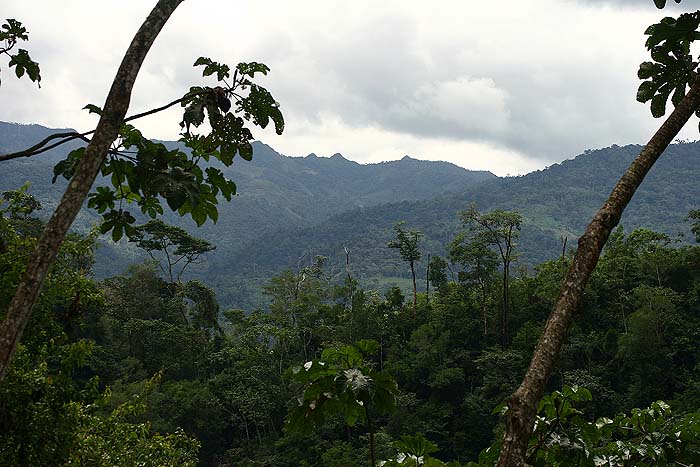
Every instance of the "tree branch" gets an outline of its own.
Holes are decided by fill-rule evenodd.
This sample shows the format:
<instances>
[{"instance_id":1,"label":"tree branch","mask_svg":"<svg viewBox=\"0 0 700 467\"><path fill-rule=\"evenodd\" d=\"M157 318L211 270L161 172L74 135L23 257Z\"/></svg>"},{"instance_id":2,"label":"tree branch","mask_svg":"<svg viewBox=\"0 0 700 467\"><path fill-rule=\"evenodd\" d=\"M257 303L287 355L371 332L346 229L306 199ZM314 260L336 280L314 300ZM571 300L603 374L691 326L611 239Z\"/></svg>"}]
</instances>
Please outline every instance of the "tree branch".
<instances>
[{"instance_id":1,"label":"tree branch","mask_svg":"<svg viewBox=\"0 0 700 467\"><path fill-rule=\"evenodd\" d=\"M70 132L56 133L48 136L39 142L29 148L13 153L4 154L0 155L0 161L10 160L23 157L30 157L47 151L75 139L81 139L86 142L89 142L86 137L94 133L97 130L92 130L84 133ZM175 105L180 103L186 98L201 94L207 91L197 93L189 93L182 97L172 101L160 107L136 114L125 118L123 122L125 123L147 116L163 111ZM65 138L48 146L45 145L57 138Z\"/></svg>"}]
</instances>

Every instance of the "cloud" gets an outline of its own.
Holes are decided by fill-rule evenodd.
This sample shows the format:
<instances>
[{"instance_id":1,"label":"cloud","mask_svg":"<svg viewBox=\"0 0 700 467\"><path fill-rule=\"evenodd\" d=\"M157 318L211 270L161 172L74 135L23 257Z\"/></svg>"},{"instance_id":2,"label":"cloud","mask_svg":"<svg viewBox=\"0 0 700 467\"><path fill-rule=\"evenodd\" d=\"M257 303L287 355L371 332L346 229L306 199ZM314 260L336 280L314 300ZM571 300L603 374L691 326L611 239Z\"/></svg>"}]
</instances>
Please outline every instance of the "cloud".
<instances>
[{"instance_id":1,"label":"cloud","mask_svg":"<svg viewBox=\"0 0 700 467\"><path fill-rule=\"evenodd\" d=\"M460 77L453 80L421 84L412 94L388 107L387 114L390 126L399 129L408 129L410 133L432 136L445 136L455 139L478 139L497 138L505 132L509 123L509 113L506 103L508 95L503 89L498 88L491 78Z\"/></svg>"},{"instance_id":2,"label":"cloud","mask_svg":"<svg viewBox=\"0 0 700 467\"><path fill-rule=\"evenodd\" d=\"M663 16L649 0L649 8L619 8L625 1L524 0L506 3L445 0L428 8L423 2L398 0L339 2L308 0L302 4L284 1L234 3L204 0L183 3L156 41L136 82L130 113L156 107L184 93L190 85L202 83L199 71L190 66L200 54L229 63L254 60L266 62L273 72L262 80L280 102L288 125L281 138L266 130L255 134L284 154L339 153L361 160L373 161L411 156L455 161L467 167L487 168L499 173L516 173L571 157L586 149L617 144L645 142L660 122L651 118L647 108L635 102L637 65L646 58L643 29ZM150 8L141 1L95 2L40 0L7 4L5 15L23 20L32 34L29 48L42 65L43 87L39 91L23 81L3 79L1 119L89 129L96 120L79 109L87 103L102 104L124 49ZM147 134L162 138L176 138L180 117L176 108L165 115L154 116L137 123ZM681 136L696 139L694 131Z\"/></svg>"}]
</instances>

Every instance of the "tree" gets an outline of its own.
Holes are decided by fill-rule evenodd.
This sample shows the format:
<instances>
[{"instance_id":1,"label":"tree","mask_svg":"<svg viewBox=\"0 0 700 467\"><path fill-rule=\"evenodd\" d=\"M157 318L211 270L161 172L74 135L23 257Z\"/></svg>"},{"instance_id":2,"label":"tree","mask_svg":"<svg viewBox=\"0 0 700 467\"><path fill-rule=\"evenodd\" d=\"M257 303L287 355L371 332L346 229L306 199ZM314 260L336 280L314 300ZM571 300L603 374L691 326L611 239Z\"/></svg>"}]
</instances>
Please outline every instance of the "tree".
<instances>
[{"instance_id":1,"label":"tree","mask_svg":"<svg viewBox=\"0 0 700 467\"><path fill-rule=\"evenodd\" d=\"M489 267L489 259L487 254L480 258L481 254L477 251L490 247L495 247L501 259L502 277L502 307L500 324L501 344L505 346L508 340L508 316L510 296L510 266L516 256L514 251L521 227L522 217L519 213L512 211L506 211L498 209L484 214L480 213L472 203L468 210L460 212L460 217L470 233L468 240L463 236L457 238L451 247L456 259L466 264L473 264L474 271L478 274Z\"/></svg>"},{"instance_id":2,"label":"tree","mask_svg":"<svg viewBox=\"0 0 700 467\"><path fill-rule=\"evenodd\" d=\"M304 386L304 391L297 406L290 410L286 420L285 430L308 431L316 424L322 424L327 418L341 414L348 426L354 426L357 422L366 423L370 437L370 445L371 467L377 467L372 418L372 410L384 414L392 412L395 408L398 389L395 381L387 373L373 369L371 363L365 359L378 351L379 346L376 341L362 340L353 345L337 349L329 348L323 351L321 359L308 362L301 367L295 367L289 372L289 376Z\"/></svg>"},{"instance_id":3,"label":"tree","mask_svg":"<svg viewBox=\"0 0 700 467\"><path fill-rule=\"evenodd\" d=\"M619 413L611 418L603 417L590 421L582 409L592 401L592 394L587 388L566 386L560 391L556 391L543 397L538 409L537 426L528 444L527 463L535 467L564 467L573 465L585 467L629 465L639 467L696 465L698 458L700 418L698 413L675 414L665 401L656 401L644 408L635 408L627 413ZM484 467L493 465L499 447L497 443L481 453L478 462L468 463L468 467Z\"/></svg>"},{"instance_id":4,"label":"tree","mask_svg":"<svg viewBox=\"0 0 700 467\"><path fill-rule=\"evenodd\" d=\"M305 361L309 359L309 353L315 354L315 350L323 335L328 331L324 320L327 307L324 302L329 296L323 272L325 257L317 255L309 266L300 267L296 273L286 271L280 275L271 278L270 283L263 287L264 294L271 298L268 319L274 325L276 346L280 350L280 374L282 369L282 358L293 354L297 355Z\"/></svg>"},{"instance_id":5,"label":"tree","mask_svg":"<svg viewBox=\"0 0 700 467\"><path fill-rule=\"evenodd\" d=\"M431 258L428 265L428 279L435 289L440 291L448 284L448 280L446 271L448 264L446 260L440 256L435 255Z\"/></svg>"},{"instance_id":6,"label":"tree","mask_svg":"<svg viewBox=\"0 0 700 467\"><path fill-rule=\"evenodd\" d=\"M90 196L89 206L103 214L102 233L111 232L114 240L133 235L135 218L124 208L124 204L135 204L145 214L153 218L162 213L161 199L181 215L189 214L199 226L208 219L218 220L217 195L230 200L237 187L217 167L199 167L214 158L228 167L237 154L248 161L252 156L252 133L246 126L246 121L264 128L272 121L278 134L283 131L284 123L278 104L268 91L252 82L256 73L266 74L270 69L260 63L240 63L233 71L226 65L201 56L194 65L204 67L203 76L215 75L220 85L213 87L192 87L185 96L159 108L126 118L133 85L147 53L170 16L183 0L159 0L134 37L120 65L103 108L91 104L85 107L100 116L96 130L80 134L74 132L53 134L25 151L0 156L0 161L36 155L66 142L78 139L86 141L88 146L73 151L54 168L54 174L71 180L29 260L26 270L0 328L0 380L4 376L18 342L26 325L44 279L66 234L87 196L98 173L109 177L112 187L101 187ZM177 104L184 106L181 140L190 151L168 150L164 145L146 140L139 131L127 122L168 108ZM191 131L204 123L206 117L211 131L205 135Z\"/></svg>"},{"instance_id":7,"label":"tree","mask_svg":"<svg viewBox=\"0 0 700 467\"><path fill-rule=\"evenodd\" d=\"M464 232L460 232L450 245L449 254L450 260L461 265L464 270L458 273L459 282L469 285L475 285L479 291L484 335L488 333L488 314L490 298L489 291L493 284L498 265L498 259L496 253L483 243L483 239L474 239L468 241Z\"/></svg>"},{"instance_id":8,"label":"tree","mask_svg":"<svg viewBox=\"0 0 700 467\"><path fill-rule=\"evenodd\" d=\"M414 263L420 260L422 256L419 246L419 241L422 233L416 230L404 230L405 222L398 222L394 227L396 234L396 238L388 243L388 247L398 249L403 260L409 264L411 272L413 285L414 307L417 305L417 291L415 270Z\"/></svg>"},{"instance_id":9,"label":"tree","mask_svg":"<svg viewBox=\"0 0 700 467\"><path fill-rule=\"evenodd\" d=\"M75 339L84 318L102 305L104 296L89 275L94 245L94 237L83 238L73 233L63 243L55 264L43 287L31 321L6 377L0 384L0 425L3 435L0 439L0 465L40 465L44 466L89 465L111 466L122 465L160 465L165 466L196 465L198 442L180 430L168 435L153 434L148 423L131 423L132 417L143 411L143 404L130 393L114 411L108 406L110 390L101 390L97 377L87 377L89 362L93 362L99 347L92 339ZM29 252L36 241L35 229L27 230L30 219L41 224L31 213L41 205L22 189L4 197L5 205L0 206L0 236L6 243L6 251L0 253L0 310L7 305L21 276L23 265L17 259Z\"/></svg>"},{"instance_id":10,"label":"tree","mask_svg":"<svg viewBox=\"0 0 700 467\"><path fill-rule=\"evenodd\" d=\"M179 283L183 273L190 264L195 264L197 260L202 254L213 251L216 247L205 240L191 236L185 230L178 227L169 225L160 220L152 220L142 226L137 227L132 239L139 247L146 251L153 260L157 261L161 270L168 278L171 283L175 282L175 277ZM160 252L165 258L165 266L158 260L154 252ZM181 263L179 270L175 275L173 269Z\"/></svg>"},{"instance_id":11,"label":"tree","mask_svg":"<svg viewBox=\"0 0 700 467\"><path fill-rule=\"evenodd\" d=\"M663 116L668 98L673 93L671 100L675 108L620 179L579 240L578 248L564 280L559 296L550 315L522 383L509 400L505 432L498 462L498 467L519 467L524 466L528 440L532 432L539 402L576 311L582 302L583 292L611 232L618 223L625 208L651 168L700 105L700 81L696 70L697 64L690 54L690 44L697 40L700 23L700 11L690 14L683 14L677 19L667 18L647 29L648 38L646 44L654 61L641 63L638 75L644 80L636 97L642 102L651 101L652 114L656 117ZM663 7L665 0L655 0L657 6Z\"/></svg>"},{"instance_id":12,"label":"tree","mask_svg":"<svg viewBox=\"0 0 700 467\"><path fill-rule=\"evenodd\" d=\"M79 210L102 165L112 143L116 138L128 107L132 88L141 65L147 53L161 29L182 0L159 0L159 1L135 36L120 66L106 101L98 126L92 139L78 165L72 181L47 225L43 235L30 259L22 280L8 309L0 330L0 378L4 377L17 344L26 325L44 279L68 230Z\"/></svg>"},{"instance_id":13,"label":"tree","mask_svg":"<svg viewBox=\"0 0 700 467\"><path fill-rule=\"evenodd\" d=\"M691 232L694 234L696 243L700 243L700 210L691 210L687 216L686 221L691 221Z\"/></svg>"}]
</instances>

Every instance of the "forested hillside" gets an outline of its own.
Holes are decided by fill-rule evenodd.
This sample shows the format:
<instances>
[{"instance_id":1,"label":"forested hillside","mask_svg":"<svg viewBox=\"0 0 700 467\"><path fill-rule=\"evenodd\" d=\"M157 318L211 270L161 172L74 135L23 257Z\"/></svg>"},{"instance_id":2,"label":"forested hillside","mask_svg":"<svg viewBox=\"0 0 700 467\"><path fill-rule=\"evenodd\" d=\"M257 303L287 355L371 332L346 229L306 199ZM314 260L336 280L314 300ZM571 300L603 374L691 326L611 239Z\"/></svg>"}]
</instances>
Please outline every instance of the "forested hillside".
<instances>
[{"instance_id":1,"label":"forested hillside","mask_svg":"<svg viewBox=\"0 0 700 467\"><path fill-rule=\"evenodd\" d=\"M94 241L75 235L69 237L45 286L10 371L0 388L0 465L69 465L77 459L85 465L272 466L352 467L370 464L369 458L395 465L492 467L502 431L498 407L519 383L559 288L570 256L539 264L533 272L515 274L511 281L507 332L503 335L500 272L489 247L477 251L450 247L453 272L438 264L432 272L430 294L420 293L416 304L396 286L385 293L360 287L361 274L338 283L319 261L298 271L269 276L263 289L268 310L221 309L215 293L201 280L169 282L153 263L134 265L128 273L96 282L91 276ZM698 351L700 284L700 247L675 245L668 236L643 229L626 234L616 231L586 292L586 299L541 406L539 422L530 444L531 463L538 466L565 465L572 457L594 467L602 459L623 458L638 466L697 463L700 444ZM32 247L42 226L32 211L39 205L20 191L9 194L0 213L1 265L0 305L8 302L23 267L18 259Z\"/></svg>"},{"instance_id":2,"label":"forested hillside","mask_svg":"<svg viewBox=\"0 0 700 467\"><path fill-rule=\"evenodd\" d=\"M623 147L615 146L603 149L587 151L575 158L523 176L496 178L459 193L424 201L392 203L338 214L321 225L281 235L267 235L264 242L272 247L262 257L248 248L241 262L258 260L263 264L274 261L277 265L290 264L292 260L307 251L333 256L342 256L341 243L356 252L354 263L358 270L374 275L400 274L398 257L384 247L394 222L403 221L426 234L426 251L442 254L440 246L451 240L459 226L458 211L465 210L472 202L482 211L501 209L518 211L524 216L521 240L522 263L530 266L561 254L562 237L568 237L568 245L572 246L623 172L642 147L636 144ZM640 227L653 229L675 236L690 233L685 219L688 212L700 206L700 186L697 182L700 171L695 161L700 153L700 143L679 143L671 146L645 181L622 218L622 224L629 229Z\"/></svg>"},{"instance_id":3,"label":"forested hillside","mask_svg":"<svg viewBox=\"0 0 700 467\"><path fill-rule=\"evenodd\" d=\"M364 284L384 290L393 283L408 288L409 272L396 253L386 248L395 223L401 221L423 232L423 250L434 255L445 255L444 247L461 227L457 213L474 202L481 211L497 209L516 210L523 215L519 265L528 267L561 254L563 236L571 247L616 180L641 147L633 145L588 151L578 157L523 176L499 178L489 173L468 171L448 163L420 161L406 157L402 161L365 165L346 160L342 156L291 158L280 155L264 144L255 143L253 161L240 161L223 171L236 182L239 194L231 203L222 203L218 224L208 223L199 228L186 219L166 214L167 221L184 227L193 235L209 240L218 250L192 269L195 275L213 284L225 306L264 306L264 299L259 291L269 275L307 265L317 254L327 257L327 273L339 280L345 275L346 247L350 252L350 267ZM647 227L669 234L688 233L685 215L698 206L700 170L694 162L700 153L700 143L680 143L672 145L637 193L621 222L626 228ZM59 148L29 159L9 161L0 176L0 189L13 189L30 180L31 191L49 210L56 202L66 181L59 179L51 185L52 168L68 151ZM98 252L97 277L106 277L124 270L129 264L146 256L128 243L115 249L107 238ZM4 124L0 124L0 152L26 147L53 131L36 125ZM84 232L98 218L84 208L77 229ZM425 278L426 263L418 263L418 276Z\"/></svg>"},{"instance_id":4,"label":"forested hillside","mask_svg":"<svg viewBox=\"0 0 700 467\"><path fill-rule=\"evenodd\" d=\"M251 162L238 159L232 167L222 167L224 174L236 183L238 194L231 203L221 203L218 224L208 223L198 229L192 221L170 214L166 219L215 244L220 265L215 272L206 264L199 266L200 276L209 277L223 269L227 280L249 271L249 265L240 263L236 255L253 247L264 257L267 249L274 247L259 240L273 232L283 236L298 229L319 225L338 213L390 202L430 199L443 194L462 190L496 176L488 172L469 171L448 163L421 161L405 157L400 161L363 165L348 160L337 154L329 158L322 158L311 154L305 157L284 157L262 143L254 143L254 156ZM70 143L31 158L7 161L0 173L0 190L18 189L26 181L31 183L30 192L44 204L47 214L56 204L67 182L61 176L52 185L53 167L78 145ZM53 132L58 131L35 125L0 124L0 153L11 152L29 147ZM131 263L145 255L126 243L116 248L105 238L105 248L100 248L97 275L103 277L122 271ZM75 228L84 232L99 219L94 212L83 208ZM265 274L279 267L272 262L261 266ZM231 297L231 304L250 304ZM284 267L296 266L297 257L291 262L285 263ZM253 287L257 290L261 284L258 280ZM138 210L133 208L133 214L138 216ZM171 148L178 143L167 143Z\"/></svg>"}]
</instances>

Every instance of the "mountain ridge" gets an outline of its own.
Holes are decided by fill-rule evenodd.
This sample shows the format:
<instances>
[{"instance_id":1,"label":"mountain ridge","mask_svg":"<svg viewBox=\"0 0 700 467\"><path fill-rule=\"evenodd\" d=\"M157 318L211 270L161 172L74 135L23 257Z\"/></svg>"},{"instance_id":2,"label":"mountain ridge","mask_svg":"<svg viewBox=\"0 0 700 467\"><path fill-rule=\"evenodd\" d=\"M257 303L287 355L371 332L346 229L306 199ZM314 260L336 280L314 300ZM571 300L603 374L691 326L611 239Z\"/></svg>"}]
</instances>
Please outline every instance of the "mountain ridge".
<instances>
[{"instance_id":1,"label":"mountain ridge","mask_svg":"<svg viewBox=\"0 0 700 467\"><path fill-rule=\"evenodd\" d=\"M197 229L191 223L169 213L165 219L217 244L218 250L192 272L215 284L224 304L251 306L262 303L254 291L273 274L287 268L296 268L305 259L317 254L328 256L327 274L340 279L344 274L345 247L351 251L351 266L357 278L380 287L407 279L408 272L396 252L385 247L393 235L392 225L399 220L424 232L423 248L426 253L445 254L445 248L461 227L456 213L474 202L482 212L494 209L518 210L524 218L520 243L521 265L533 265L561 254L561 236L573 244L642 146L636 145L618 146L586 151L576 157L521 176L500 177L484 172L471 172L448 162L422 161L410 158L373 164L358 164L338 154L331 157L284 157L265 144L256 142L253 162L237 161L225 171L238 185L240 194L230 203L220 204L220 222ZM627 228L644 227L672 234L689 230L683 221L689 210L698 208L700 170L695 162L700 151L700 143L672 144L641 186L621 220ZM0 189L17 188L26 175L40 181L47 210L61 192L60 183L47 187L51 167L61 156L52 153L45 159L34 158L9 162L11 170L0 172ZM103 247L100 257L109 259L110 268L97 270L102 277L140 258L133 247L120 245L120 253ZM81 211L83 229L97 218L88 211ZM0 123L0 151L4 152L6 136ZM26 128L14 126L12 135L21 135ZM36 136L37 126L29 126L30 132ZM424 264L419 264L420 275L424 275Z\"/></svg>"}]
</instances>

